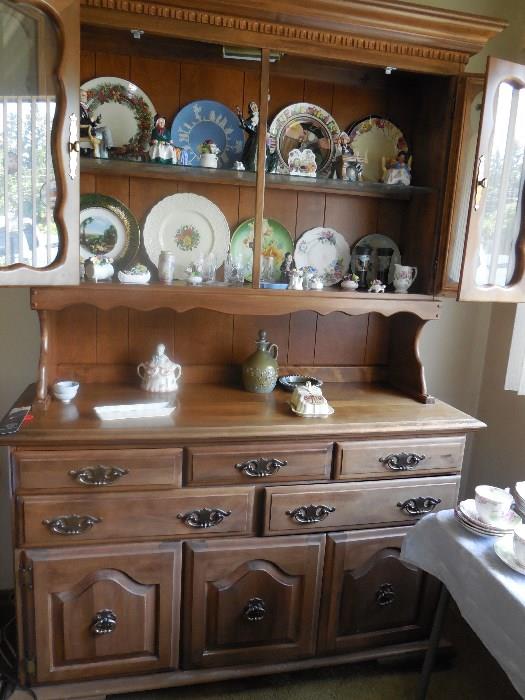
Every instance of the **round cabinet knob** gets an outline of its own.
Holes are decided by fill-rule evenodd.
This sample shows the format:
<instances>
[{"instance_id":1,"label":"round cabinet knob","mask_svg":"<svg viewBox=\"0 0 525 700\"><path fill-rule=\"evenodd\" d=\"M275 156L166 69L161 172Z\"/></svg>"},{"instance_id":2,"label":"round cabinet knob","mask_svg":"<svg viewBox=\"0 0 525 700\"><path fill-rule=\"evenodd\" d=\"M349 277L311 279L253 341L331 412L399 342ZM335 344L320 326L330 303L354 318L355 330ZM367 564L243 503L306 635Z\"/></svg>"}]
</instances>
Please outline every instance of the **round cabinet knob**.
<instances>
[{"instance_id":1,"label":"round cabinet knob","mask_svg":"<svg viewBox=\"0 0 525 700\"><path fill-rule=\"evenodd\" d=\"M265 616L266 612L266 606L262 598L255 597L250 599L249 599L243 611L243 615L246 620L250 622L258 622L262 621Z\"/></svg>"},{"instance_id":2,"label":"round cabinet knob","mask_svg":"<svg viewBox=\"0 0 525 700\"><path fill-rule=\"evenodd\" d=\"M112 633L115 629L117 624L117 616L111 609L104 609L97 612L94 618L90 628L93 634L98 635L104 635Z\"/></svg>"}]
</instances>

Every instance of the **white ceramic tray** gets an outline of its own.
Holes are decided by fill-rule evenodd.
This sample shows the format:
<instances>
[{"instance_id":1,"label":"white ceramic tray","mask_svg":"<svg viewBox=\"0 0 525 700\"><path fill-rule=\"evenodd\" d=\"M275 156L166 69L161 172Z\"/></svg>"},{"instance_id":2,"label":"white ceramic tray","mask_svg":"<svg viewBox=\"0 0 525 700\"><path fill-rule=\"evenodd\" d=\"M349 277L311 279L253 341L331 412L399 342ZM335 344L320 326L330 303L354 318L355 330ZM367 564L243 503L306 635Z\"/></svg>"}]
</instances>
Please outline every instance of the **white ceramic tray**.
<instances>
[{"instance_id":1,"label":"white ceramic tray","mask_svg":"<svg viewBox=\"0 0 525 700\"><path fill-rule=\"evenodd\" d=\"M113 405L103 406L95 406L94 411L101 420L114 420L134 418L151 418L168 416L174 411L175 407L167 402L158 402L142 404Z\"/></svg>"}]
</instances>

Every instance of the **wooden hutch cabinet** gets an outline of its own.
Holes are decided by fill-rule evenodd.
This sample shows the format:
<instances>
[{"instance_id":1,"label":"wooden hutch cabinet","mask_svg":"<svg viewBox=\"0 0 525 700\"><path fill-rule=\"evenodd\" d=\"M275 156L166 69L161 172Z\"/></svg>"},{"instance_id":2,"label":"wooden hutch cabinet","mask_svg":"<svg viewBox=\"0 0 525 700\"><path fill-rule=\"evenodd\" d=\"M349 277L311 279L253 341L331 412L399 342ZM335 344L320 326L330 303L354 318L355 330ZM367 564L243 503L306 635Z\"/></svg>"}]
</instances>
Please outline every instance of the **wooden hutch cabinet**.
<instances>
[{"instance_id":1,"label":"wooden hutch cabinet","mask_svg":"<svg viewBox=\"0 0 525 700\"><path fill-rule=\"evenodd\" d=\"M43 171L21 157L9 170L7 136L0 147L6 212L0 283L32 285L31 304L41 319L41 350L37 383L19 401L32 404L34 419L9 439L14 531L20 681L44 699L83 698L408 654L425 650L438 582L400 562L400 544L409 526L427 512L455 506L466 436L484 424L428 395L417 343L425 322L439 318L439 293L459 294L460 298L524 300L523 228L520 216L524 146L515 127L525 110L525 68L491 60L486 80L463 74L467 61L506 25L497 20L385 0L320 0L310 5L293 0L265 0L249 7L239 0L143 0L28 0L24 3L0 0L0 14L26 30L38 68L21 97L7 71L1 123L8 125L11 105L31 103L32 130L47 134ZM217 99L232 108L258 101L263 125L290 103L305 101L325 108L342 128L366 115L386 115L402 127L414 157L412 185L406 187L264 173L266 129L259 129L257 171L238 172L79 156L78 93L80 84L99 76L119 76L143 88L169 122L181 107L196 99ZM189 192L207 197L222 210L232 230L246 218L255 218L252 282L244 287L79 282L79 192L112 195L128 206L142 225L151 206L169 194ZM260 256L264 218L282 221L294 239L313 226L334 227L352 244L367 233L389 234L419 274L409 294L260 289ZM283 389L264 395L242 391L239 369L261 327L279 345L281 370L320 376L335 415L307 420L291 415ZM160 342L184 369L174 414L166 418L107 422L97 419L93 406L147 401L137 383L136 368ZM26 237L22 205L10 216L6 202L25 176L33 177L51 234L42 243L35 231L37 216L33 197L33 236ZM68 405L49 399L50 385L64 377L81 381L79 396ZM226 59L224 45L255 59L248 61ZM485 97L476 155L481 95Z\"/></svg>"}]
</instances>

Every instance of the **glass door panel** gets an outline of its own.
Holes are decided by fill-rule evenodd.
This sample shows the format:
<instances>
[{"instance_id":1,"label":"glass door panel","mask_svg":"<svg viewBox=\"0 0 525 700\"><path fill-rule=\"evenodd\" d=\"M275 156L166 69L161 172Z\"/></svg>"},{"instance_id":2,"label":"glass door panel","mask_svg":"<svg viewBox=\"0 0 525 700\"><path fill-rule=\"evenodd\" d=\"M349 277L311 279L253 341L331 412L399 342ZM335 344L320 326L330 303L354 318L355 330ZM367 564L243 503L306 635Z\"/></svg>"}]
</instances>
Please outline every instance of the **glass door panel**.
<instances>
[{"instance_id":1,"label":"glass door panel","mask_svg":"<svg viewBox=\"0 0 525 700\"><path fill-rule=\"evenodd\" d=\"M525 283L522 279L524 266L521 242L523 233L522 202L525 172L525 67L491 60L486 92L486 97L476 165L476 173L471 201L470 222L460 295L462 299L482 299L498 301L521 301L525 296Z\"/></svg>"}]
</instances>

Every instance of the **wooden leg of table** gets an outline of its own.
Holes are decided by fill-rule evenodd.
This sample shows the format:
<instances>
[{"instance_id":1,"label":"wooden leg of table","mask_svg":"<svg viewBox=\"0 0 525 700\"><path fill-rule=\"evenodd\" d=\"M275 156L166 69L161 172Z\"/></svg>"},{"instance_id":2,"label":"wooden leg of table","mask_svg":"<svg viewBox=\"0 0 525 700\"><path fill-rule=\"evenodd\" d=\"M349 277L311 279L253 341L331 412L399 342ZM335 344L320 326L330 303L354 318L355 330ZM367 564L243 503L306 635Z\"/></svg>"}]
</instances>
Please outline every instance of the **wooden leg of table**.
<instances>
[{"instance_id":1,"label":"wooden leg of table","mask_svg":"<svg viewBox=\"0 0 525 700\"><path fill-rule=\"evenodd\" d=\"M429 646L425 655L423 666L419 680L416 698L419 700L425 700L426 698L431 675L434 666L436 655L440 640L446 611L450 597L446 586L442 585L439 599L434 618L429 642Z\"/></svg>"}]
</instances>

